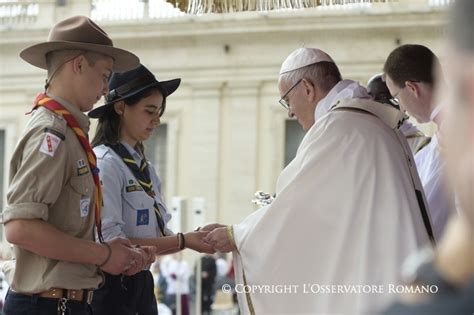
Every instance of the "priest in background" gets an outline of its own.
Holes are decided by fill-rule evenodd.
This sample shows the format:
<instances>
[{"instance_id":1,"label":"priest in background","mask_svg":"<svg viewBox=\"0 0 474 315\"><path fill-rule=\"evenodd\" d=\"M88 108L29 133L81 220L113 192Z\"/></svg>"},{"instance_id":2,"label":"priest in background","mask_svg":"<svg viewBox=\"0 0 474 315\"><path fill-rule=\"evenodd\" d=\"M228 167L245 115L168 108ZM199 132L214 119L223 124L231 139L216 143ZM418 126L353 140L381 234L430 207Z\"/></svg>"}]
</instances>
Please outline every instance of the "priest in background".
<instances>
[{"instance_id":1,"label":"priest in background","mask_svg":"<svg viewBox=\"0 0 474 315\"><path fill-rule=\"evenodd\" d=\"M411 257L405 269L406 282L421 285L436 285L439 291L435 294L416 294L404 295L402 299L388 309L383 315L423 315L474 314L474 30L474 0L456 0L452 6L448 31L448 39L445 44L445 69L447 86L437 91L441 101L446 104L446 122L441 129L442 153L446 159L449 178L456 193L458 216L452 216L440 241L436 251L424 250Z\"/></svg>"}]
</instances>

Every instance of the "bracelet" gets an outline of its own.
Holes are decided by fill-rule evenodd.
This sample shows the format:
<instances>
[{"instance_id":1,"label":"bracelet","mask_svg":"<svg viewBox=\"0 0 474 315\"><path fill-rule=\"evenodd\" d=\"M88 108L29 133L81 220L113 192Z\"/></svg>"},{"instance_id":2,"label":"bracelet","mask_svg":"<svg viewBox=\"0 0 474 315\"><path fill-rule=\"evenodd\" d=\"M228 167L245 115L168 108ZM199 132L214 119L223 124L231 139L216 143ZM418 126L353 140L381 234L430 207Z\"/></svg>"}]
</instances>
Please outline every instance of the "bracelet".
<instances>
[{"instance_id":1,"label":"bracelet","mask_svg":"<svg viewBox=\"0 0 474 315\"><path fill-rule=\"evenodd\" d=\"M96 266L100 268L107 264L111 257L112 251L112 250L109 244L104 242L104 243L101 244L105 245L108 251L106 259L105 258L104 262L99 265Z\"/></svg>"},{"instance_id":2,"label":"bracelet","mask_svg":"<svg viewBox=\"0 0 474 315\"><path fill-rule=\"evenodd\" d=\"M185 248L185 239L183 233L177 233L178 243L179 249L182 250Z\"/></svg>"},{"instance_id":3,"label":"bracelet","mask_svg":"<svg viewBox=\"0 0 474 315\"><path fill-rule=\"evenodd\" d=\"M179 235L181 233L177 233L176 235L177 237L178 245L178 249L181 249L182 244L180 243L182 243L181 239Z\"/></svg>"}]
</instances>

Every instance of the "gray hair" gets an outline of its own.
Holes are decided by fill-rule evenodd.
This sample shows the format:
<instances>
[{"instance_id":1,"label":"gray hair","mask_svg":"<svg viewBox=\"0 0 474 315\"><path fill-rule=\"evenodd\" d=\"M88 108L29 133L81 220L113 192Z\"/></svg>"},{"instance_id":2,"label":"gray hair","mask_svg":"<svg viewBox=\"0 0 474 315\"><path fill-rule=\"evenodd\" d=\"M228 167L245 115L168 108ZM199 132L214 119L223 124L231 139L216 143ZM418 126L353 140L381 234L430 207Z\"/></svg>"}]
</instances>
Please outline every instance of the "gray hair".
<instances>
[{"instance_id":1,"label":"gray hair","mask_svg":"<svg viewBox=\"0 0 474 315\"><path fill-rule=\"evenodd\" d=\"M278 80L286 82L290 85L296 84L297 81L304 78L310 80L314 84L324 91L329 92L342 78L338 68L336 64L332 62L328 62L324 61L309 65L299 69L282 74Z\"/></svg>"}]
</instances>

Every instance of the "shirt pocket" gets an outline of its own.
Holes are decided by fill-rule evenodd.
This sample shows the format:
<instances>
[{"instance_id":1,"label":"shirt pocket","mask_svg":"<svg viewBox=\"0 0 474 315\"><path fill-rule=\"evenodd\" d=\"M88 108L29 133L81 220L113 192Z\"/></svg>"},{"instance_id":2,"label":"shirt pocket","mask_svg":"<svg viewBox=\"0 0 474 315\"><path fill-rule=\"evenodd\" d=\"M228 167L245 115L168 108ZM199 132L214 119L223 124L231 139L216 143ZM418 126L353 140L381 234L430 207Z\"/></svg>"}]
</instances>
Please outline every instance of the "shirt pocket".
<instances>
[{"instance_id":1,"label":"shirt pocket","mask_svg":"<svg viewBox=\"0 0 474 315\"><path fill-rule=\"evenodd\" d=\"M75 235L81 232L85 227L85 226L93 223L88 222L95 216L90 212L94 212L93 198L94 188L91 183L92 179L87 176L72 176L65 190L61 197L55 205L55 210L57 211L50 212L50 221L62 230L69 232Z\"/></svg>"},{"instance_id":2,"label":"shirt pocket","mask_svg":"<svg viewBox=\"0 0 474 315\"><path fill-rule=\"evenodd\" d=\"M153 200L146 195L143 191L136 191L134 192L125 192L123 195L124 202L123 215L125 223L125 228L127 236L131 235L138 237L143 237L150 233L148 230L153 231L155 219L154 206ZM145 234L141 233L145 232Z\"/></svg>"},{"instance_id":3,"label":"shirt pocket","mask_svg":"<svg viewBox=\"0 0 474 315\"><path fill-rule=\"evenodd\" d=\"M90 198L91 193L91 189L89 179L87 176L73 176L70 181L70 185L73 190L73 191L82 196L86 196Z\"/></svg>"}]
</instances>

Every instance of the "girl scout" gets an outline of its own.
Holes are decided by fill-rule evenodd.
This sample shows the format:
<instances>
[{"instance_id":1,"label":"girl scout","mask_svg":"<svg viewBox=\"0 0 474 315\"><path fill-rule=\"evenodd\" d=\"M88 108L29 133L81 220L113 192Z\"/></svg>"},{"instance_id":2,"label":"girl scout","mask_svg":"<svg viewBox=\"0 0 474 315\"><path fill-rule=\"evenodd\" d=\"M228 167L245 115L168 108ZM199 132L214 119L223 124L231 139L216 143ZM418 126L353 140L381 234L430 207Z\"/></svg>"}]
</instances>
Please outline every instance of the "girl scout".
<instances>
[{"instance_id":1,"label":"girl scout","mask_svg":"<svg viewBox=\"0 0 474 315\"><path fill-rule=\"evenodd\" d=\"M174 235L166 226L171 216L167 211L161 195L161 183L154 168L145 158L142 142L150 137L153 131L159 124L165 110L166 98L178 88L180 79L159 82L145 66L141 65L137 68L121 74L114 73L109 81L109 92L106 96L106 104L88 113L90 117L99 119L97 130L92 143L97 156L104 197L104 203L102 213L102 232L105 239L120 237L128 238L132 243L141 246L149 245L157 247L158 253L170 253L179 251L186 247L203 252L214 252L210 246L201 241L207 232L193 232ZM152 274L149 270L144 270L133 276L125 277L106 274L106 284L95 293L92 305L95 314L157 314L157 307L154 295L154 286Z\"/></svg>"}]
</instances>

